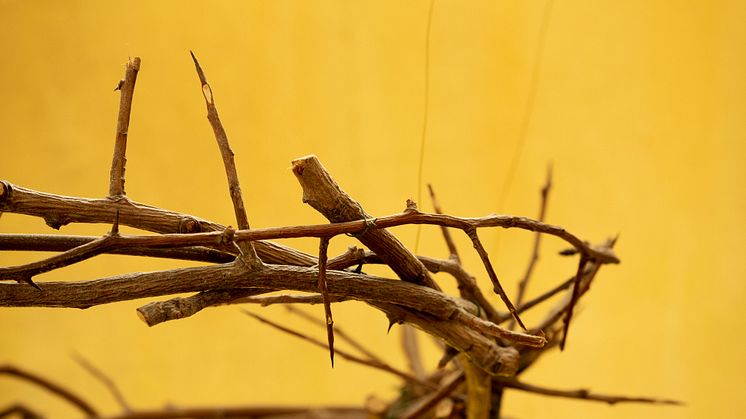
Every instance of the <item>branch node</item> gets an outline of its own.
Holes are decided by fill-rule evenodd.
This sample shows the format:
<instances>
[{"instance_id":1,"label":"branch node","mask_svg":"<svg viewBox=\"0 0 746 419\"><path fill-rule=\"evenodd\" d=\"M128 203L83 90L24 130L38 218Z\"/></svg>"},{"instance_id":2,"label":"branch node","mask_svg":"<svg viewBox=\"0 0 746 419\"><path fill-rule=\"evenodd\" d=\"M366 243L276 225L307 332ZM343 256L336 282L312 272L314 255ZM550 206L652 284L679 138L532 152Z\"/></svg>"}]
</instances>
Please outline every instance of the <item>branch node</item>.
<instances>
[{"instance_id":1,"label":"branch node","mask_svg":"<svg viewBox=\"0 0 746 419\"><path fill-rule=\"evenodd\" d=\"M62 227L70 223L70 218L61 214L51 214L43 217L45 222L49 227L53 229L58 230Z\"/></svg>"},{"instance_id":2,"label":"branch node","mask_svg":"<svg viewBox=\"0 0 746 419\"><path fill-rule=\"evenodd\" d=\"M364 225L363 229L359 232L347 233L344 234L348 236L355 238L359 238L363 236L368 233L369 230L373 228L377 228L376 224L377 218L367 218L365 219L364 220Z\"/></svg>"},{"instance_id":3,"label":"branch node","mask_svg":"<svg viewBox=\"0 0 746 419\"><path fill-rule=\"evenodd\" d=\"M202 232L202 228L200 223L196 219L189 217L182 217L179 221L178 229L178 233L184 234L197 233Z\"/></svg>"},{"instance_id":4,"label":"branch node","mask_svg":"<svg viewBox=\"0 0 746 419\"><path fill-rule=\"evenodd\" d=\"M0 180L0 204L4 204L5 202L10 200L12 192L12 188L10 183L3 180Z\"/></svg>"},{"instance_id":5,"label":"branch node","mask_svg":"<svg viewBox=\"0 0 746 419\"><path fill-rule=\"evenodd\" d=\"M404 213L413 214L419 213L418 207L416 202L415 201L411 199L407 199L406 204L406 209L405 207Z\"/></svg>"},{"instance_id":6,"label":"branch node","mask_svg":"<svg viewBox=\"0 0 746 419\"><path fill-rule=\"evenodd\" d=\"M219 244L222 245L227 245L232 244L235 236L235 229L231 226L227 226L219 237Z\"/></svg>"}]
</instances>

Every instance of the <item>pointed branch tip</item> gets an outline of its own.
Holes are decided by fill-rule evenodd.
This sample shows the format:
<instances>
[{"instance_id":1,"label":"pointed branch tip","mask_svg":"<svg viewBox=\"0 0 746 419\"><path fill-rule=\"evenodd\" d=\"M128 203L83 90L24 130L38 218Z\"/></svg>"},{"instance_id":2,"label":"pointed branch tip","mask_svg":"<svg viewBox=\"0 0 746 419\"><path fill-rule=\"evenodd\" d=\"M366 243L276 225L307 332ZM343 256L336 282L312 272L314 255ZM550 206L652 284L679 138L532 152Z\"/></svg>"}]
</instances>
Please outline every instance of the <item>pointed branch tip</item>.
<instances>
[{"instance_id":1,"label":"pointed branch tip","mask_svg":"<svg viewBox=\"0 0 746 419\"><path fill-rule=\"evenodd\" d=\"M190 54L193 61L201 83L204 87L207 83L206 77L202 68L198 60L193 51L190 50Z\"/></svg>"}]
</instances>

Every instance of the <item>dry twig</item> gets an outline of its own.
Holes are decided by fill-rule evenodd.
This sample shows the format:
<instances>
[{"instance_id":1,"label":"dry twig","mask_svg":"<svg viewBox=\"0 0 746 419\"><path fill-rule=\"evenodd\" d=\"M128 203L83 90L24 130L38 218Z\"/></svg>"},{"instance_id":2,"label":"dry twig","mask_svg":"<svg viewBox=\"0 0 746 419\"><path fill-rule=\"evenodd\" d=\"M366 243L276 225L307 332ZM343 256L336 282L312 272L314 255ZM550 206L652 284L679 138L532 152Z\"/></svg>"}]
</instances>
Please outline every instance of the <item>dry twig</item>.
<instances>
[{"instance_id":1,"label":"dry twig","mask_svg":"<svg viewBox=\"0 0 746 419\"><path fill-rule=\"evenodd\" d=\"M43 419L44 417L25 406L20 404L14 404L0 411L0 418L16 417L15 415L21 419Z\"/></svg>"},{"instance_id":2,"label":"dry twig","mask_svg":"<svg viewBox=\"0 0 746 419\"><path fill-rule=\"evenodd\" d=\"M350 233L362 233L371 234L378 230L409 224L425 224L442 226L464 230L495 227L510 228L517 228L555 236L565 241L590 258L601 263L620 263L618 259L611 249L594 247L561 227L550 225L525 217L501 215L492 215L479 218L464 218L441 214L431 214L409 209L408 211L388 216L327 224L300 226L276 227L236 231L233 241L254 241L284 238L313 237L332 237L336 235ZM158 210L130 212L126 206L122 208L120 223L165 234L157 236L129 236L126 246L151 246L155 247L207 245L216 246L216 237L222 236L224 228L213 223L205 222L205 233L167 234L179 231L180 215L174 219ZM113 211L107 215L101 212L105 208L98 206L96 201L38 193L14 185L8 198L0 194L0 210L4 212L13 212L44 217L43 210L37 206L51 205L48 209L51 214L59 214L60 207L65 207L72 211L79 211L84 214L71 215L62 225L71 222L113 222L114 215ZM303 257L301 263L287 263L302 266L310 266L316 263L315 258L310 265L307 258ZM177 224L169 231L163 231L163 221ZM147 220L132 221L135 216L145 216ZM69 205L76 201L81 205ZM5 188L10 185L6 181Z\"/></svg>"},{"instance_id":3,"label":"dry twig","mask_svg":"<svg viewBox=\"0 0 746 419\"><path fill-rule=\"evenodd\" d=\"M121 80L115 90L120 90L120 103L117 124L116 138L110 174L109 198L114 199L124 198L125 194L125 190L124 186L125 180L126 152L129 125L131 113L131 109L135 85L141 62L139 56L129 60L126 65L125 78Z\"/></svg>"},{"instance_id":4,"label":"dry twig","mask_svg":"<svg viewBox=\"0 0 746 419\"><path fill-rule=\"evenodd\" d=\"M560 343L560 349L563 350L565 345L574 308L577 303L580 293L581 282L588 260L586 256L581 256L578 266L576 276L572 290L572 294L571 299L568 305L564 322L564 330L562 339Z\"/></svg>"},{"instance_id":5,"label":"dry twig","mask_svg":"<svg viewBox=\"0 0 746 419\"><path fill-rule=\"evenodd\" d=\"M0 251L36 251L65 252L88 243L101 239L101 237L95 236L59 235L39 234L0 234ZM135 247L119 249L105 249L102 253L162 258L196 261L214 263L226 263L235 259L235 255L215 249L194 246L196 247L172 248Z\"/></svg>"},{"instance_id":6,"label":"dry twig","mask_svg":"<svg viewBox=\"0 0 746 419\"><path fill-rule=\"evenodd\" d=\"M303 189L303 199L332 223L251 229L243 202L233 153L216 108L212 89L195 55L191 54L199 77L210 123L222 156L238 230L189 215L133 202L125 197L124 180L126 146L132 99L141 59L130 60L118 89L122 89L108 199L89 199L42 193L0 181L0 211L41 217L55 230L69 223L114 223L110 232L102 237L31 235L0 235L0 250L42 250L62 253L25 265L0 268L0 280L14 280L34 285L33 276L106 253L206 261L214 265L153 272L139 272L78 282L44 282L42 289L0 282L0 306L68 307L83 308L120 301L193 292L190 296L151 303L139 308L138 313L149 326L190 316L208 306L243 303L323 303L327 344L246 311L247 315L328 350L333 367L336 353L348 360L394 374L425 395L404 409L404 417L416 417L427 412L466 381L470 418L498 413L503 388L511 388L550 396L567 397L611 403L628 402L679 404L673 400L600 395L583 390L563 391L526 384L514 378L554 345L564 346L574 307L585 293L602 265L620 262L612 250L614 240L595 247L562 228L544 223L548 194L551 187L551 169L544 187L538 220L501 214L469 219L443 214L429 184L435 214L420 212L411 200L403 212L374 219L340 187L314 155L293 161L293 172ZM412 328L403 329L403 345L413 374L391 367L341 330L335 332L368 358L362 358L334 348L335 329L330 304L351 299L363 301L386 314L391 324L408 323L439 339L449 354L463 354L454 363L457 369L448 375L443 369L428 377L421 361ZM505 292L478 235L479 228L517 228L536 232L533 251L513 304ZM580 259L575 277L523 304L524 293L538 258L541 235L553 235L570 244ZM132 411L111 379L81 358L79 363L106 385L125 411L121 419L189 417L301 417L312 413L312 408L197 408ZM439 226L449 251L448 261L418 256L405 247L388 229L408 224ZM449 231L452 227L463 231L470 238L493 285L510 313L499 313L482 294L474 277L465 270ZM572 285L572 292L556 305L532 334L513 331L498 324L511 318L526 330L519 315ZM48 380L10 366L3 366L0 372L31 381L66 399L88 415L98 415L83 399ZM352 235L373 251L353 248L328 261L328 241L340 234ZM318 258L268 240L299 237L320 238ZM364 263L386 263L402 281L367 275L347 268ZM462 299L445 295L429 274L444 271L456 279ZM331 408L326 411L333 418L359 418L366 414L362 409ZM120 222L158 235L119 235ZM304 292L312 295L259 295L286 290ZM33 412L15 406L10 409L33 416Z\"/></svg>"},{"instance_id":7,"label":"dry twig","mask_svg":"<svg viewBox=\"0 0 746 419\"><path fill-rule=\"evenodd\" d=\"M522 278L519 282L516 298L516 306L520 306L523 302L525 291L539 257L539 250L542 234L536 232L532 252L525 272ZM547 170L547 176L545 184L541 190L540 208L537 220L541 222L545 222L546 210L548 201L548 197L552 184L552 166L550 165ZM507 327L511 329L513 328L513 322Z\"/></svg>"},{"instance_id":8,"label":"dry twig","mask_svg":"<svg viewBox=\"0 0 746 419\"><path fill-rule=\"evenodd\" d=\"M419 379L415 376L395 368L387 364L374 360L361 358L344 351L336 350L336 354L349 361L387 372L395 375L403 379L408 382L416 384L433 389L436 388L433 383ZM324 349L329 350L327 345L320 341L276 323L266 318L245 310L241 310L247 315L254 318L283 332L302 339Z\"/></svg>"},{"instance_id":9,"label":"dry twig","mask_svg":"<svg viewBox=\"0 0 746 419\"><path fill-rule=\"evenodd\" d=\"M239 229L246 230L250 228L243 200L234 158L234 154L229 144L228 138L217 111L211 86L207 81L204 73L194 53L190 51L191 56L194 62L200 81L203 95L208 112L207 117L212 127L220 150L224 165L228 182L231 200L233 205L237 223ZM243 257L248 264L254 266L261 263L251 243L243 243L238 245Z\"/></svg>"},{"instance_id":10,"label":"dry twig","mask_svg":"<svg viewBox=\"0 0 746 419\"><path fill-rule=\"evenodd\" d=\"M335 327L335 335L349 344L355 349L370 359L381 363L385 363L381 358L369 350L361 343L359 341L348 334L342 329L338 327ZM326 329L326 322L319 320L302 310L295 308L288 304L300 302L297 300L288 299L282 302L288 312L298 316L309 322L313 323ZM303 296L306 297L315 297L318 302L316 303L323 303L323 297L319 296Z\"/></svg>"},{"instance_id":11,"label":"dry twig","mask_svg":"<svg viewBox=\"0 0 746 419\"><path fill-rule=\"evenodd\" d=\"M449 229L444 226L440 226L443 237L449 250L449 258L448 262L438 263L439 270L449 273L456 279L461 297L476 302L485 313L489 320L494 321L500 316L492 305L483 294L477 284L475 278L470 275L466 272L461 264L459 254L454 241L450 233ZM435 213L440 215L444 214L438 202L432 185L428 184L428 188ZM429 261L431 264L426 263L429 269L433 261Z\"/></svg>"},{"instance_id":12,"label":"dry twig","mask_svg":"<svg viewBox=\"0 0 746 419\"><path fill-rule=\"evenodd\" d=\"M62 398L77 408L89 417L99 417L98 412L85 400L70 390L61 385L55 383L41 376L19 368L9 365L2 365L0 368L0 375L9 375L32 383Z\"/></svg>"},{"instance_id":13,"label":"dry twig","mask_svg":"<svg viewBox=\"0 0 746 419\"><path fill-rule=\"evenodd\" d=\"M87 359L78 354L73 354L73 359L94 377L98 380L107 388L124 412L129 412L132 410L121 392L113 380L102 371L89 362Z\"/></svg>"},{"instance_id":14,"label":"dry twig","mask_svg":"<svg viewBox=\"0 0 746 419\"><path fill-rule=\"evenodd\" d=\"M413 419L421 417L427 412L433 409L439 402L453 393L464 381L465 377L463 371L459 371L453 373L445 379L443 384L438 390L431 393L417 401L411 404L409 408L400 415L401 419Z\"/></svg>"},{"instance_id":15,"label":"dry twig","mask_svg":"<svg viewBox=\"0 0 746 419\"><path fill-rule=\"evenodd\" d=\"M363 228L356 231L349 231L344 233L354 233L356 238L382 258L402 280L438 289L438 287L429 275L427 270L411 251L407 248L391 233L382 228L375 228L376 222L370 221L371 217L362 209L361 205L342 190L329 173L322 165L316 156L311 155L292 161L293 172L303 188L303 201L313 207L333 223L343 223L355 220L362 220Z\"/></svg>"},{"instance_id":16,"label":"dry twig","mask_svg":"<svg viewBox=\"0 0 746 419\"><path fill-rule=\"evenodd\" d=\"M331 306L326 278L327 270L327 254L329 242L328 238L323 237L320 239L319 252L319 268L318 285L319 291L322 297L325 315L326 330L331 363L332 367L334 366L334 323L332 315Z\"/></svg>"},{"instance_id":17,"label":"dry twig","mask_svg":"<svg viewBox=\"0 0 746 419\"><path fill-rule=\"evenodd\" d=\"M477 229L475 228L468 228L465 231L473 243L473 245L481 259L493 284L493 289L496 294L498 294L514 318L524 331L527 330L524 324L520 318L513 304L510 300L503 288L498 278L487 253L478 236Z\"/></svg>"},{"instance_id":18,"label":"dry twig","mask_svg":"<svg viewBox=\"0 0 746 419\"><path fill-rule=\"evenodd\" d=\"M280 294L282 295L261 296L247 297L234 300L226 304L258 304L263 307L279 304L285 305L288 310L296 314L302 313L291 308L290 304L307 304L312 305L319 304L323 304L324 300L320 294L303 295L289 294ZM329 295L329 301L335 303L348 301L351 299L343 296L337 296ZM340 336L339 328L335 327L336 334ZM323 320L320 325L325 328L325 323Z\"/></svg>"},{"instance_id":19,"label":"dry twig","mask_svg":"<svg viewBox=\"0 0 746 419\"><path fill-rule=\"evenodd\" d=\"M225 418L248 419L302 419L313 418L336 419L368 419L368 414L366 410L358 407L322 407L318 408L308 407L274 406L264 407L179 407L170 406L164 409L152 410L140 410L111 417L107 419L205 419Z\"/></svg>"},{"instance_id":20,"label":"dry twig","mask_svg":"<svg viewBox=\"0 0 746 419\"><path fill-rule=\"evenodd\" d=\"M610 404L623 403L646 403L676 405L684 405L681 401L666 399L660 399L645 397L635 397L599 394L593 393L586 389L572 390L557 390L525 383L513 378L497 377L493 380L504 387L547 396L569 398L603 402Z\"/></svg>"}]
</instances>

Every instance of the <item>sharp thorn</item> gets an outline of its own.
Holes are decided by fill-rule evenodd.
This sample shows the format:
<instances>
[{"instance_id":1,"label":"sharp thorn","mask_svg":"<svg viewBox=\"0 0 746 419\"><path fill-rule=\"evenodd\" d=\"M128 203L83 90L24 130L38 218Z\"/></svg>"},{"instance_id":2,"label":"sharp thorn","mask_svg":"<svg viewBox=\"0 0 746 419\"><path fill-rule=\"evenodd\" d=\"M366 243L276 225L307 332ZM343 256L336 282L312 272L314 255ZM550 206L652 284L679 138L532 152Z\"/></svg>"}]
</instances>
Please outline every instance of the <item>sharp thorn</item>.
<instances>
[{"instance_id":1,"label":"sharp thorn","mask_svg":"<svg viewBox=\"0 0 746 419\"><path fill-rule=\"evenodd\" d=\"M30 277L29 277L19 280L19 282L24 282L32 286L37 289L37 290L42 291L42 290L39 285L34 282Z\"/></svg>"},{"instance_id":2,"label":"sharp thorn","mask_svg":"<svg viewBox=\"0 0 746 419\"><path fill-rule=\"evenodd\" d=\"M362 267L363 269L364 262L360 262L360 264L355 268L354 273L359 274L363 274Z\"/></svg>"},{"instance_id":3,"label":"sharp thorn","mask_svg":"<svg viewBox=\"0 0 746 419\"><path fill-rule=\"evenodd\" d=\"M114 221L112 225L111 234L111 235L115 236L119 234L119 229L120 209L116 207L116 211Z\"/></svg>"}]
</instances>

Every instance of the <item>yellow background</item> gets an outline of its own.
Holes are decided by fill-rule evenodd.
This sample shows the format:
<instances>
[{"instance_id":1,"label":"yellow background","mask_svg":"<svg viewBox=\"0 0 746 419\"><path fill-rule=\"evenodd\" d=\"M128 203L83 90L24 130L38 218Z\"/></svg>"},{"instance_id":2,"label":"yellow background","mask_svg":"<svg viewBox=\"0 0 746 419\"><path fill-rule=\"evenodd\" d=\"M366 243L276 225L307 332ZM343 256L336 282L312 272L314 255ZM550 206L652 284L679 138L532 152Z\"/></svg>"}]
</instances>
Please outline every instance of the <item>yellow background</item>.
<instances>
[{"instance_id":1,"label":"yellow background","mask_svg":"<svg viewBox=\"0 0 746 419\"><path fill-rule=\"evenodd\" d=\"M574 323L566 352L552 352L523 377L528 382L565 388L588 387L601 392L678 398L688 407L614 406L508 393L504 412L513 417L652 417L661 418L744 417L746 280L742 259L746 245L745 139L746 115L746 2L557 1L552 10L525 147L516 153L545 1L436 1L432 20L429 119L424 159L424 181L433 183L447 212L472 217L498 211L534 217L547 163L552 162L556 176L547 218L596 243L619 232L621 265L604 268ZM1 63L0 132L2 155L0 178L37 190L98 198L106 194L118 103L114 88L128 56L142 56L130 131L126 189L132 199L234 225L222 168L188 50L193 49L203 64L235 152L252 227L323 222L321 217L300 201L300 189L288 168L290 159L316 153L344 188L376 216L397 212L418 193L417 176L423 115L427 1L65 2L2 0L0 4ZM71 352L82 355L113 377L133 406L248 404L362 404L366 396L394 397L397 380L340 360L332 371L324 352L254 322L232 307L207 310L191 318L148 329L133 312L145 300L80 310L0 309L0 361L42 373L87 395L104 413L119 409L105 389L70 358ZM360 304L335 305L336 324L364 341L394 364L404 367L396 328L387 336L385 316ZM484 232L497 269L511 294L527 260L532 237L528 232ZM186 264L121 257L102 257L39 278L72 280ZM0 407L18 400L60 418L78 414L28 384L0 377ZM572 274L574 262L553 256L563 243L547 238L530 296ZM40 220L5 213L0 221L0 232L50 232ZM445 257L447 253L437 230L425 228L419 253ZM282 308L253 309L319 337L319 331L286 315ZM468 243L459 241L466 265L474 274L485 276ZM38 259L41 255L6 253L0 256L4 267ZM104 234L106 225L64 227L68 234ZM502 209L498 201L512 161L517 169ZM414 244L414 227L395 230L407 244ZM314 240L287 241L310 252L318 245ZM336 253L353 241L345 237L331 242ZM439 354L424 340L429 366ZM437 277L453 290L451 278Z\"/></svg>"}]
</instances>

